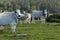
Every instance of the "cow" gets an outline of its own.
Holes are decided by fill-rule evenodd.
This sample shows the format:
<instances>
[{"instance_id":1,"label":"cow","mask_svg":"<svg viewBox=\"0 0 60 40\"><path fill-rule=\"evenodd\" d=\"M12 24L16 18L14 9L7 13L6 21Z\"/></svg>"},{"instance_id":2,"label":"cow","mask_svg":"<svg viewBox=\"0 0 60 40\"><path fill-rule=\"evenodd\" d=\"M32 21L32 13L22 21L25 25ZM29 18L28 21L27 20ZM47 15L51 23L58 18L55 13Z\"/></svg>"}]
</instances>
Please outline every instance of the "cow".
<instances>
[{"instance_id":1,"label":"cow","mask_svg":"<svg viewBox=\"0 0 60 40\"><path fill-rule=\"evenodd\" d=\"M32 19L32 23L36 23L34 21L36 16L36 18L40 18L42 23L45 23L45 21L47 17L47 10L45 9L46 10L41 11L43 10L32 10L31 15Z\"/></svg>"},{"instance_id":2,"label":"cow","mask_svg":"<svg viewBox=\"0 0 60 40\"><path fill-rule=\"evenodd\" d=\"M4 27L3 25L9 25L11 29L12 33L16 33L16 26L18 22L17 18L18 19L19 16L20 18L20 10L18 8L16 11L10 12L6 12L0 13L0 25Z\"/></svg>"},{"instance_id":3,"label":"cow","mask_svg":"<svg viewBox=\"0 0 60 40\"><path fill-rule=\"evenodd\" d=\"M25 11L21 11L20 17L20 21L21 25L24 20L24 23L30 23L31 21L31 14Z\"/></svg>"}]
</instances>

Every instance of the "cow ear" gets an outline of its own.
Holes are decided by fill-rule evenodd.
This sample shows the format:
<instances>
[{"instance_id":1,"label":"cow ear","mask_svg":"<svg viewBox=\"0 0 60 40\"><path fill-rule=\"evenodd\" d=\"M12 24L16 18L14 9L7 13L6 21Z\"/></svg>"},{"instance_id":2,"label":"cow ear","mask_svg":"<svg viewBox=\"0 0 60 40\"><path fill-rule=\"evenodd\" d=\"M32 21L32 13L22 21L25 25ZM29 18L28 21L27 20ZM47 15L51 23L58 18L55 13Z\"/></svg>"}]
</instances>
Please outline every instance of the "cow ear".
<instances>
[{"instance_id":1,"label":"cow ear","mask_svg":"<svg viewBox=\"0 0 60 40\"><path fill-rule=\"evenodd\" d=\"M15 13L18 13L16 11L15 9Z\"/></svg>"},{"instance_id":2,"label":"cow ear","mask_svg":"<svg viewBox=\"0 0 60 40\"><path fill-rule=\"evenodd\" d=\"M1 11L4 12L4 10Z\"/></svg>"}]
</instances>

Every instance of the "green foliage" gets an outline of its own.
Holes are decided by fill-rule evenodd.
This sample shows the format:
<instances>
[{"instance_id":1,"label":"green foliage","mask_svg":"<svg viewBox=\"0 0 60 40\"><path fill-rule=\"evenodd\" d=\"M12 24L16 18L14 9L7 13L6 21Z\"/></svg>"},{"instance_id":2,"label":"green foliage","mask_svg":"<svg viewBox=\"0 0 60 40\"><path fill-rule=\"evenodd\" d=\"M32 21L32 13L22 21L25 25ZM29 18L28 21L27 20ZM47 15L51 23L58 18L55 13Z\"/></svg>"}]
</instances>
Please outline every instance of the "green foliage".
<instances>
[{"instance_id":1,"label":"green foliage","mask_svg":"<svg viewBox=\"0 0 60 40\"><path fill-rule=\"evenodd\" d=\"M48 17L47 20L49 22L60 22L60 14L55 14L55 15Z\"/></svg>"},{"instance_id":2,"label":"green foliage","mask_svg":"<svg viewBox=\"0 0 60 40\"><path fill-rule=\"evenodd\" d=\"M10 1L6 0L1 0L3 1L0 0L0 5L2 2L2 6L3 4L6 8L7 7L6 10L10 10L10 9L14 10L18 8L21 8L21 6L27 8L29 9L27 10L32 10L36 9L40 10L41 9L47 9L51 12L57 13L58 11L59 13L60 7L60 0L8 0ZM7 5L7 4L8 4L9 5Z\"/></svg>"},{"instance_id":3,"label":"green foliage","mask_svg":"<svg viewBox=\"0 0 60 40\"><path fill-rule=\"evenodd\" d=\"M2 9L2 10L12 11L12 10L16 10L16 9L22 9L27 11L35 10L36 9L36 10L43 10L43 9L47 9L50 13L56 13L57 14L59 13L60 14L60 0L10 0L8 1L8 0L2 0L2 1L0 0L0 9ZM51 16L51 20L53 19L53 20L57 18L58 19L58 16L60 16L60 15L55 15L55 17L52 18ZM1 5L1 4L3 4ZM3 6L2 6L3 5Z\"/></svg>"}]
</instances>

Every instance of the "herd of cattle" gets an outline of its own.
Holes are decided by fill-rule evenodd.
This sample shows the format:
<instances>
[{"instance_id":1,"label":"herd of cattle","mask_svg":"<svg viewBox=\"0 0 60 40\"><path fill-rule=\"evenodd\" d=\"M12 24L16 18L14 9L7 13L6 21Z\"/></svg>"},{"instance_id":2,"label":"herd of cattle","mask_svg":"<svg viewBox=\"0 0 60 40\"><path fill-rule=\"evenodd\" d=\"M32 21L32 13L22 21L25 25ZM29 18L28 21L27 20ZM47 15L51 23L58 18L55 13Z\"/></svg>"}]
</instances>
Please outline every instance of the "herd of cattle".
<instances>
[{"instance_id":1,"label":"herd of cattle","mask_svg":"<svg viewBox=\"0 0 60 40\"><path fill-rule=\"evenodd\" d=\"M23 11L22 12L20 11L21 12L20 15L20 22L21 24L24 19L24 23L35 23L35 18L40 19L42 24L43 22L45 25L45 21L47 17L47 10L42 10L44 11L40 10L35 10L31 11L31 13Z\"/></svg>"},{"instance_id":2,"label":"herd of cattle","mask_svg":"<svg viewBox=\"0 0 60 40\"><path fill-rule=\"evenodd\" d=\"M19 21L21 24L24 20L24 23L35 23L34 19L35 21L35 18L39 18L38 19L40 18L41 23L44 23L45 25L45 21L47 17L47 10L46 9L42 11L43 10L34 10L30 12L32 13L25 12L27 11L22 11L18 9L17 10L10 12L5 12L7 11L2 12L4 11L0 12L0 24L2 28L4 24L5 25L10 25L10 26L12 33L16 33L15 28L16 30L16 26ZM19 19L19 20L18 21L18 19Z\"/></svg>"}]
</instances>

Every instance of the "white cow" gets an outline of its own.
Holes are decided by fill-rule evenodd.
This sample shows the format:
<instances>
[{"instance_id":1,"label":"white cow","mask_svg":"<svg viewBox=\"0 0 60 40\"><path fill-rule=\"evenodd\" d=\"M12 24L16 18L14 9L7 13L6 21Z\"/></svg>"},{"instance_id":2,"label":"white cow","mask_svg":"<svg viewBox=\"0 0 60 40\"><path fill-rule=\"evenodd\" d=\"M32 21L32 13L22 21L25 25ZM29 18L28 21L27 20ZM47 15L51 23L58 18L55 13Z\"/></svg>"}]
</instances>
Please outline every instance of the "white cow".
<instances>
[{"instance_id":1,"label":"white cow","mask_svg":"<svg viewBox=\"0 0 60 40\"><path fill-rule=\"evenodd\" d=\"M27 18L26 19L26 23L30 23L31 21L31 14L30 13L26 13Z\"/></svg>"},{"instance_id":2,"label":"white cow","mask_svg":"<svg viewBox=\"0 0 60 40\"><path fill-rule=\"evenodd\" d=\"M42 23L45 23L45 19L47 18L47 10L41 11L43 10L34 10L31 12L32 18L32 23L36 23L34 21L35 16L36 18L40 18Z\"/></svg>"},{"instance_id":3,"label":"white cow","mask_svg":"<svg viewBox=\"0 0 60 40\"><path fill-rule=\"evenodd\" d=\"M6 25L10 25L12 33L13 33L17 32L15 31L17 23L17 19L20 14L20 10L16 10L15 12L8 12L0 13L0 24L1 26Z\"/></svg>"},{"instance_id":4,"label":"white cow","mask_svg":"<svg viewBox=\"0 0 60 40\"><path fill-rule=\"evenodd\" d=\"M26 13L24 10L22 15L22 12L20 15L20 21L21 25L24 20L24 23L30 23L31 21L31 14L30 13Z\"/></svg>"}]
</instances>

